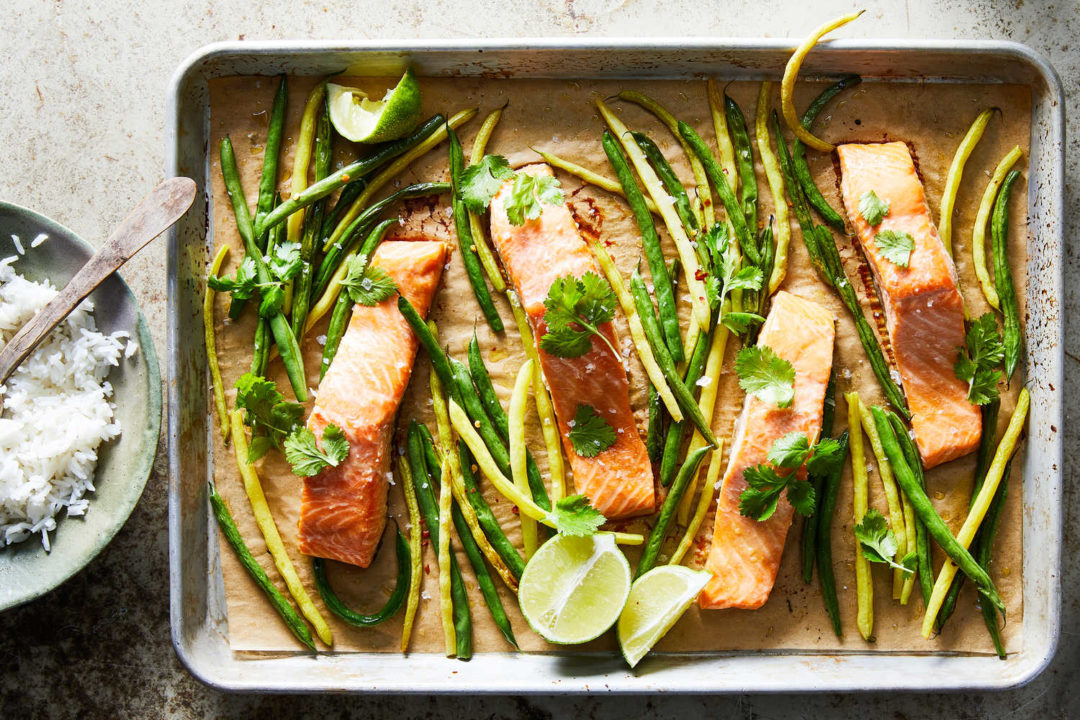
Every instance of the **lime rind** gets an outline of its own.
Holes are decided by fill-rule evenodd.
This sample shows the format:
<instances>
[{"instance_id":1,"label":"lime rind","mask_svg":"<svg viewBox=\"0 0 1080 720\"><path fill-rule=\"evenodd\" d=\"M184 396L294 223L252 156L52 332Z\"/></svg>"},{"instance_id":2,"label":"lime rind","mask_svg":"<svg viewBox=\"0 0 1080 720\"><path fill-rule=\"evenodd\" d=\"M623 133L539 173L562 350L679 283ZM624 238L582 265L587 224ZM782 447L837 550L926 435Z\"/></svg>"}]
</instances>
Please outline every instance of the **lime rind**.
<instances>
[{"instance_id":1,"label":"lime rind","mask_svg":"<svg viewBox=\"0 0 1080 720\"><path fill-rule=\"evenodd\" d=\"M633 668L676 623L696 599L711 577L710 573L675 565L658 566L644 574L633 583L624 608L619 618L617 632L621 651L627 663Z\"/></svg>"},{"instance_id":2,"label":"lime rind","mask_svg":"<svg viewBox=\"0 0 1080 720\"><path fill-rule=\"evenodd\" d=\"M410 67L393 88L389 89L381 100L372 100L360 89L327 82L327 102L331 122L337 132L350 141L364 143L376 143L399 139L414 129L420 120L421 102L419 85Z\"/></svg>"}]
</instances>

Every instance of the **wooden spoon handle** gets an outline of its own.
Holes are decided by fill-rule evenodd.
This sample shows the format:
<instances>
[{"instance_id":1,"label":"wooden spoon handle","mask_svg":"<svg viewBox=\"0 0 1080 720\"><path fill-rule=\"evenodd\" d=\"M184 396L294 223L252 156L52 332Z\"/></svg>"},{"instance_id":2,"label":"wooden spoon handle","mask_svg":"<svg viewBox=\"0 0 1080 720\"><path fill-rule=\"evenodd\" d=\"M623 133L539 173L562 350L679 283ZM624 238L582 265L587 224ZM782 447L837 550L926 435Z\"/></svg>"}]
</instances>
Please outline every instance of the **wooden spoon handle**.
<instances>
[{"instance_id":1,"label":"wooden spoon handle","mask_svg":"<svg viewBox=\"0 0 1080 720\"><path fill-rule=\"evenodd\" d=\"M151 191L120 224L105 243L54 298L14 335L0 353L0 384L4 383L14 370L53 329L108 277L153 239L164 232L182 217L195 199L196 185L190 178L177 177L165 180Z\"/></svg>"}]
</instances>

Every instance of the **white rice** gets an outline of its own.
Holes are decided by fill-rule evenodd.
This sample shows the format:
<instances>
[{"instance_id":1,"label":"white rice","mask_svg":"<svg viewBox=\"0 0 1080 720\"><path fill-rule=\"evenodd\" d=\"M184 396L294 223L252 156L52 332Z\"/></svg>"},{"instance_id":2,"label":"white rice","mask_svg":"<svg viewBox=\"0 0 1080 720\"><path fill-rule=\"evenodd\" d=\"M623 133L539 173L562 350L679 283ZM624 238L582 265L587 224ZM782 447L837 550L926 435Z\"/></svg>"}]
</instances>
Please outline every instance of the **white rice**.
<instances>
[{"instance_id":1,"label":"white rice","mask_svg":"<svg viewBox=\"0 0 1080 720\"><path fill-rule=\"evenodd\" d=\"M119 436L121 428L114 418L111 385L106 379L111 367L119 364L121 357L133 354L134 344L123 331L108 336L96 331L91 301L85 301L27 358L0 390L5 402L0 422L0 547L20 542L38 534L46 551L50 548L49 533L57 527L57 514L63 509L69 517L87 513L100 444ZM0 348L58 292L52 285L27 281L12 268L15 256L0 260Z\"/></svg>"}]
</instances>

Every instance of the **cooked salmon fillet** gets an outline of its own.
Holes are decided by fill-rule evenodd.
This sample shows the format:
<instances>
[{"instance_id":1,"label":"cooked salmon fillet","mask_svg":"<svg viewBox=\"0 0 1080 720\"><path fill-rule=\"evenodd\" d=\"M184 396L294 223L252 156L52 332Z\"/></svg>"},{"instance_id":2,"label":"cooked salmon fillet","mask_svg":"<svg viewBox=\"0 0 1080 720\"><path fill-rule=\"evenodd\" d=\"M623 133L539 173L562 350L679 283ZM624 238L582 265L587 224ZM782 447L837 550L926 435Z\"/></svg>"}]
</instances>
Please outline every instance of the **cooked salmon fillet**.
<instances>
[{"instance_id":1,"label":"cooked salmon fillet","mask_svg":"<svg viewBox=\"0 0 1080 720\"><path fill-rule=\"evenodd\" d=\"M372 562L386 523L388 486L391 473L390 445L396 414L409 381L419 342L398 310L396 295L374 306L356 305L334 360L321 383L308 426L320 440L324 429L332 423L342 429L350 444L348 457L341 463L303 481L298 545L302 553L366 567ZM390 241L382 243L372 258L372 265L384 269L422 316L426 316L441 277L446 255L444 243L425 241L412 242Z\"/></svg>"},{"instance_id":2,"label":"cooked salmon fillet","mask_svg":"<svg viewBox=\"0 0 1080 720\"><path fill-rule=\"evenodd\" d=\"M934 226L924 192L906 143L899 142L872 144L848 144L837 147L842 175L841 188L847 212L872 269L885 312L886 325L898 369L912 415L912 429L925 467L930 468L973 452L979 444L981 425L980 410L967 399L967 384L955 376L954 364L965 339L963 300L958 287L956 269ZM915 245L906 269L883 257L875 241L877 233L887 230L908 233ZM858 211L861 196L871 190L889 204L889 212L877 227L871 227Z\"/></svg>"},{"instance_id":3,"label":"cooked salmon fillet","mask_svg":"<svg viewBox=\"0 0 1080 720\"><path fill-rule=\"evenodd\" d=\"M611 520L653 512L655 502L652 469L645 446L640 438L630 404L628 379L622 362L599 338L593 337L591 350L579 358L561 358L539 350L539 340L546 331L544 299L555 279L568 276L580 277L587 272L601 273L592 255L566 205L544 205L541 217L516 227L507 220L505 206L513 180L506 182L491 203L491 236L531 323L538 348L543 373L549 389L577 491L589 497L591 504ZM589 405L616 430L616 442L593 458L581 457L575 451L568 437L578 405ZM550 167L537 163L519 171L537 175L552 175ZM611 322L599 328L614 346L619 347Z\"/></svg>"},{"instance_id":4,"label":"cooked salmon fillet","mask_svg":"<svg viewBox=\"0 0 1080 720\"><path fill-rule=\"evenodd\" d=\"M794 399L786 410L748 394L737 424L729 461L718 497L712 543L705 567L714 575L699 597L700 607L711 609L734 608L757 609L766 602L775 582L793 512L786 498L782 496L772 517L762 522L739 514L740 495L747 486L742 474L747 467L765 463L773 442L791 432L803 432L811 443L816 442L821 430L825 393L832 364L835 329L833 317L819 304L780 290L773 298L770 312L759 334L757 346L767 346L793 366L795 372Z\"/></svg>"}]
</instances>

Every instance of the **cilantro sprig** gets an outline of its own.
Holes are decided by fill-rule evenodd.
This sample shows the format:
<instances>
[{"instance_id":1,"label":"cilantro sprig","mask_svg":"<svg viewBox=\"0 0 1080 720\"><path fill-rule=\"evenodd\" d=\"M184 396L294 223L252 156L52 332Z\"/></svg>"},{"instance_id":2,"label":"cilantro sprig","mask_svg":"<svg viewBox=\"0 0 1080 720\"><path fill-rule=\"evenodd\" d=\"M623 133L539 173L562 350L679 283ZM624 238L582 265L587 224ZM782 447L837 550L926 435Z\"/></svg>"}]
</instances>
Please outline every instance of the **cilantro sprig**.
<instances>
[{"instance_id":1,"label":"cilantro sprig","mask_svg":"<svg viewBox=\"0 0 1080 720\"><path fill-rule=\"evenodd\" d=\"M589 458L596 456L613 445L616 439L616 431L604 418L597 414L592 406L584 404L579 404L575 413L572 427L568 435L576 455Z\"/></svg>"},{"instance_id":2,"label":"cilantro sprig","mask_svg":"<svg viewBox=\"0 0 1080 720\"><path fill-rule=\"evenodd\" d=\"M521 226L528 220L539 218L543 211L543 205L558 205L564 203L564 196L559 181L552 175L532 175L525 173L516 173L510 195L505 204L506 217L512 225Z\"/></svg>"},{"instance_id":3,"label":"cilantro sprig","mask_svg":"<svg viewBox=\"0 0 1080 720\"><path fill-rule=\"evenodd\" d=\"M915 248L914 239L910 234L901 231L885 230L876 234L874 242L878 250L883 257L898 266L906 269L909 265L911 255Z\"/></svg>"},{"instance_id":4,"label":"cilantro sprig","mask_svg":"<svg viewBox=\"0 0 1080 720\"><path fill-rule=\"evenodd\" d=\"M283 396L272 381L249 372L241 376L237 381L236 407L247 411L245 421L253 430L255 434L249 446L248 462L254 462L263 457L271 447L281 448L283 440L298 427L302 421L304 410L302 404L285 401Z\"/></svg>"},{"instance_id":5,"label":"cilantro sprig","mask_svg":"<svg viewBox=\"0 0 1080 720\"><path fill-rule=\"evenodd\" d=\"M889 201L881 199L873 190L868 190L860 197L858 208L860 214L871 227L877 226L890 213L890 205Z\"/></svg>"},{"instance_id":6,"label":"cilantro sprig","mask_svg":"<svg viewBox=\"0 0 1080 720\"><path fill-rule=\"evenodd\" d=\"M500 155L485 155L479 162L466 168L462 173L459 191L459 196L467 209L476 214L481 214L486 211L492 198L497 192L505 180L511 179L515 175L506 158Z\"/></svg>"},{"instance_id":7,"label":"cilantro sprig","mask_svg":"<svg viewBox=\"0 0 1080 720\"><path fill-rule=\"evenodd\" d=\"M913 552L907 554L897 563L895 559L899 546L895 533L889 528L886 519L876 509L870 509L864 514L862 522L854 526L854 534L860 544L863 556L871 562L883 563L909 574L914 572L917 562L917 555Z\"/></svg>"},{"instance_id":8,"label":"cilantro sprig","mask_svg":"<svg viewBox=\"0 0 1080 720\"><path fill-rule=\"evenodd\" d=\"M725 299L732 290L760 291L764 283L764 275L761 269L750 265L742 266L740 259L731 245L727 225L718 223L701 235L699 241L705 250L703 254L705 268L709 275L705 282L707 300L711 308L715 309L721 307ZM721 313L720 322L737 334L744 334L752 325L764 322L764 318L756 313L727 311Z\"/></svg>"},{"instance_id":9,"label":"cilantro sprig","mask_svg":"<svg viewBox=\"0 0 1080 720\"><path fill-rule=\"evenodd\" d=\"M540 340L540 348L553 355L566 358L579 357L589 352L592 346L591 337L598 336L617 357L618 352L606 336L599 330L599 326L613 319L616 301L615 293L605 279L592 272L587 272L579 279L569 276L558 278L552 283L544 303L546 310L544 319L548 329Z\"/></svg>"},{"instance_id":10,"label":"cilantro sprig","mask_svg":"<svg viewBox=\"0 0 1080 720\"><path fill-rule=\"evenodd\" d=\"M793 431L774 441L767 456L768 463L749 467L744 470L743 477L747 484L740 496L740 514L762 521L768 520L774 513L783 493L796 512L808 517L814 513L816 500L813 486L809 481L798 478L797 469L806 463L809 472L816 474L842 460L839 443L829 438L824 439L812 446L804 433Z\"/></svg>"},{"instance_id":11,"label":"cilantro sprig","mask_svg":"<svg viewBox=\"0 0 1080 720\"><path fill-rule=\"evenodd\" d=\"M211 274L207 277L208 286L216 292L230 292L235 300L246 300L254 295L259 286L256 275L256 265L254 259L250 256L245 256L237 269L234 277L221 277Z\"/></svg>"},{"instance_id":12,"label":"cilantro sprig","mask_svg":"<svg viewBox=\"0 0 1080 720\"><path fill-rule=\"evenodd\" d=\"M557 500L554 508L547 516L558 533L573 536L591 536L606 522L606 517L592 506L587 495L575 494Z\"/></svg>"},{"instance_id":13,"label":"cilantro sprig","mask_svg":"<svg viewBox=\"0 0 1080 720\"><path fill-rule=\"evenodd\" d=\"M241 376L236 383L236 407L246 411L245 423L253 428L253 436L248 449L247 462L253 463L264 457L271 448L276 447L284 453L295 474L306 477L316 474L328 465L336 466L347 456L349 445L341 429L331 424L324 430L321 450L313 433L302 424L304 409L302 404L287 401L272 381L249 372Z\"/></svg>"},{"instance_id":14,"label":"cilantro sprig","mask_svg":"<svg viewBox=\"0 0 1080 720\"><path fill-rule=\"evenodd\" d=\"M346 276L342 282L342 286L349 295L352 301L367 306L373 306L393 296L398 291L398 287L387 271L379 267L370 265L367 258L361 255L356 255L348 259L348 268Z\"/></svg>"},{"instance_id":15,"label":"cilantro sprig","mask_svg":"<svg viewBox=\"0 0 1080 720\"><path fill-rule=\"evenodd\" d=\"M957 378L968 383L968 400L974 404L981 405L988 404L999 396L997 385L1003 376L998 369L1004 359L1004 344L993 313L988 311L969 326L966 335L966 346L958 348L958 357L954 365L954 372Z\"/></svg>"},{"instance_id":16,"label":"cilantro sprig","mask_svg":"<svg viewBox=\"0 0 1080 720\"><path fill-rule=\"evenodd\" d=\"M739 379L740 387L746 392L758 398L764 402L774 404L781 408L791 407L794 395L795 370L789 361L780 357L768 346L752 346L741 349L735 359L735 369Z\"/></svg>"},{"instance_id":17,"label":"cilantro sprig","mask_svg":"<svg viewBox=\"0 0 1080 720\"><path fill-rule=\"evenodd\" d=\"M337 467L348 456L349 444L342 430L331 423L323 431L320 448L313 431L305 427L300 427L293 431L284 441L284 450L287 461L291 464L294 474L303 477L314 476L329 466Z\"/></svg>"},{"instance_id":18,"label":"cilantro sprig","mask_svg":"<svg viewBox=\"0 0 1080 720\"><path fill-rule=\"evenodd\" d=\"M229 292L235 300L247 300L260 293L259 316L268 319L282 310L285 295L284 285L299 274L303 263L300 253L300 243L284 242L275 246L265 258L268 271L272 280L261 284L257 278L256 261L249 255L245 256L238 267L234 277L219 277L212 275L208 276L208 285L216 292Z\"/></svg>"}]
</instances>

